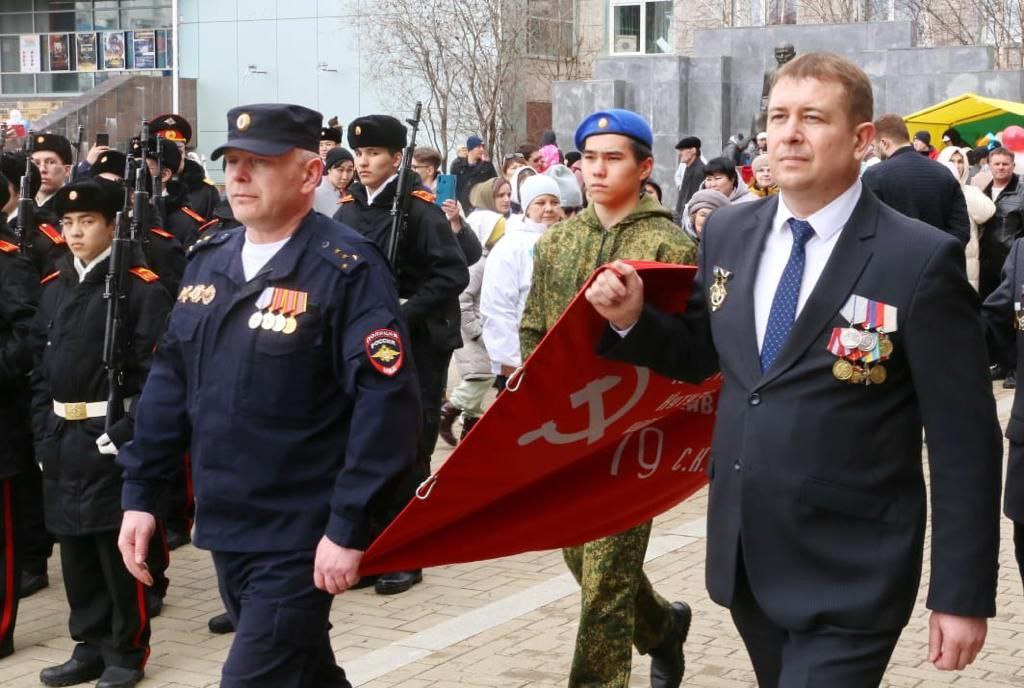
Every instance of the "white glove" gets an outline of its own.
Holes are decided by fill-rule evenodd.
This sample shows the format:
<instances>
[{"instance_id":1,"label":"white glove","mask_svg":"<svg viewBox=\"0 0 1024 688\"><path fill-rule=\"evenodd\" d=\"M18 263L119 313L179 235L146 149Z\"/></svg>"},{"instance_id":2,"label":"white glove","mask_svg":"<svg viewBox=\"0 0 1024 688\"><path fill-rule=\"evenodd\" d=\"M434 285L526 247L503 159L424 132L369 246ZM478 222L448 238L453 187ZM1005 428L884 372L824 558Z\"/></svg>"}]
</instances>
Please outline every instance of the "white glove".
<instances>
[{"instance_id":1,"label":"white glove","mask_svg":"<svg viewBox=\"0 0 1024 688\"><path fill-rule=\"evenodd\" d=\"M116 456L118 453L118 449L106 433L105 433L96 439L96 444L100 453L105 455Z\"/></svg>"}]
</instances>

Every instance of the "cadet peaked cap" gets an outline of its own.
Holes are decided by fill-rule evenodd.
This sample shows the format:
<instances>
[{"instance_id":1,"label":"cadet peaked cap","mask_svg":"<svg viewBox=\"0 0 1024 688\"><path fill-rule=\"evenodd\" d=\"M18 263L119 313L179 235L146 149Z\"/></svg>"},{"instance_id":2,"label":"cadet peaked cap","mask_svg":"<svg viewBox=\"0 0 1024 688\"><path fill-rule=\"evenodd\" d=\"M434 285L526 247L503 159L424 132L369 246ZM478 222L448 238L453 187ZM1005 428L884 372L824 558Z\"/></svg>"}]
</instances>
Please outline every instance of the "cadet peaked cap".
<instances>
[{"instance_id":1,"label":"cadet peaked cap","mask_svg":"<svg viewBox=\"0 0 1024 688\"><path fill-rule=\"evenodd\" d=\"M325 168L329 170L330 169L345 161L354 162L354 157L350 151L339 145L333 148L327 153L325 163Z\"/></svg>"},{"instance_id":2,"label":"cadet peaked cap","mask_svg":"<svg viewBox=\"0 0 1024 688\"><path fill-rule=\"evenodd\" d=\"M232 108L227 114L228 140L211 154L211 160L219 159L227 149L239 149L259 155L272 156L282 155L295 148L319 153L320 128L323 120L321 113L302 106L290 104L253 104Z\"/></svg>"},{"instance_id":3,"label":"cadet peaked cap","mask_svg":"<svg viewBox=\"0 0 1024 688\"><path fill-rule=\"evenodd\" d=\"M109 173L123 179L125 175L127 158L125 154L117 150L110 149L101 154L91 169L92 176L96 177L103 173Z\"/></svg>"},{"instance_id":4,"label":"cadet peaked cap","mask_svg":"<svg viewBox=\"0 0 1024 688\"><path fill-rule=\"evenodd\" d=\"M394 150L404 149L407 145L407 129L397 118L385 115L371 115L358 118L349 124L348 131L348 139L349 147L353 149L364 147L376 147Z\"/></svg>"},{"instance_id":5,"label":"cadet peaked cap","mask_svg":"<svg viewBox=\"0 0 1024 688\"><path fill-rule=\"evenodd\" d=\"M176 174L181 163L182 155L180 149L172 142L165 142L161 144L160 152L161 162L164 169L169 169ZM156 138L150 138L148 142L146 155L148 159L157 160L157 142Z\"/></svg>"},{"instance_id":6,"label":"cadet peaked cap","mask_svg":"<svg viewBox=\"0 0 1024 688\"><path fill-rule=\"evenodd\" d=\"M576 130L574 139L575 147L582 152L587 138L593 135L608 134L617 134L629 137L649 147L653 147L653 133L647 121L637 113L623 109L608 109L595 112L585 118Z\"/></svg>"},{"instance_id":7,"label":"cadet peaked cap","mask_svg":"<svg viewBox=\"0 0 1024 688\"><path fill-rule=\"evenodd\" d=\"M118 211L122 210L124 199L124 186L118 183L101 178L91 178L75 182L61 188L55 195L54 207L57 215L61 217L70 212L96 212L101 214L108 220L114 219Z\"/></svg>"},{"instance_id":8,"label":"cadet peaked cap","mask_svg":"<svg viewBox=\"0 0 1024 688\"><path fill-rule=\"evenodd\" d=\"M19 152L8 152L0 156L0 171L7 180L15 186L20 194L21 179L24 175L26 170L26 156ZM41 185L41 174L36 164L30 166L29 191L33 199L38 192Z\"/></svg>"},{"instance_id":9,"label":"cadet peaked cap","mask_svg":"<svg viewBox=\"0 0 1024 688\"><path fill-rule=\"evenodd\" d=\"M164 114L152 119L147 123L149 127L149 131L152 136L158 136L178 143L185 144L189 143L192 137L193 133L192 127L187 119L177 114Z\"/></svg>"},{"instance_id":10,"label":"cadet peaked cap","mask_svg":"<svg viewBox=\"0 0 1024 688\"><path fill-rule=\"evenodd\" d=\"M320 130L320 140L322 141L326 140L331 141L337 144L341 144L342 140L342 135L339 129L332 127L322 127Z\"/></svg>"},{"instance_id":11,"label":"cadet peaked cap","mask_svg":"<svg viewBox=\"0 0 1024 688\"><path fill-rule=\"evenodd\" d=\"M700 149L701 147L701 142L699 138L694 136L688 136L683 138L676 144L675 149L680 150L693 148Z\"/></svg>"},{"instance_id":12,"label":"cadet peaked cap","mask_svg":"<svg viewBox=\"0 0 1024 688\"><path fill-rule=\"evenodd\" d=\"M65 165L72 165L72 149L70 141L65 137L58 134L44 133L42 134L33 134L33 138L30 144L30 152L51 151L57 154Z\"/></svg>"}]
</instances>

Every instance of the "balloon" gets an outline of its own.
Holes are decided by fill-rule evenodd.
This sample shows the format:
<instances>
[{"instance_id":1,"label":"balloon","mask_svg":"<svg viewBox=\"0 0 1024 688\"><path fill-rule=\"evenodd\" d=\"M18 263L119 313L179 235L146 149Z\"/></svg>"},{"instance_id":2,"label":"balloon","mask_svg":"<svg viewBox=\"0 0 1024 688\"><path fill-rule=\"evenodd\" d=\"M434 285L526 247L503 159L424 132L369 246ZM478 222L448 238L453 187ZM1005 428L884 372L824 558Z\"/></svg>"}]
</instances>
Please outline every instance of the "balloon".
<instances>
[{"instance_id":1,"label":"balloon","mask_svg":"<svg viewBox=\"0 0 1024 688\"><path fill-rule=\"evenodd\" d=\"M1024 128L1016 125L1011 125L1004 130L1002 136L1002 145L1011 151L1016 152L1024 152Z\"/></svg>"}]
</instances>

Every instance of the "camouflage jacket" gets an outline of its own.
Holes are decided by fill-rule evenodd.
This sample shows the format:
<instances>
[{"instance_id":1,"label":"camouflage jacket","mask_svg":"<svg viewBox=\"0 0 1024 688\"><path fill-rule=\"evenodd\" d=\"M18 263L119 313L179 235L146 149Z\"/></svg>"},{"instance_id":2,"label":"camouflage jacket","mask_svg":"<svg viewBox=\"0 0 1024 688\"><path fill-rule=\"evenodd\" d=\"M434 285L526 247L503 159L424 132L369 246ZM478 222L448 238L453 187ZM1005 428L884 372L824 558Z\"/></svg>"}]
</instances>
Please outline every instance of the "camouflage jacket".
<instances>
[{"instance_id":1,"label":"camouflage jacket","mask_svg":"<svg viewBox=\"0 0 1024 688\"><path fill-rule=\"evenodd\" d=\"M606 230L601 224L592 205L575 217L557 224L544 233L535 246L532 281L520 327L520 345L524 362L561 315L596 267L617 259L654 261L679 264L695 264L697 246L672 220L672 212L648 196L644 196L635 210L620 222Z\"/></svg>"}]
</instances>

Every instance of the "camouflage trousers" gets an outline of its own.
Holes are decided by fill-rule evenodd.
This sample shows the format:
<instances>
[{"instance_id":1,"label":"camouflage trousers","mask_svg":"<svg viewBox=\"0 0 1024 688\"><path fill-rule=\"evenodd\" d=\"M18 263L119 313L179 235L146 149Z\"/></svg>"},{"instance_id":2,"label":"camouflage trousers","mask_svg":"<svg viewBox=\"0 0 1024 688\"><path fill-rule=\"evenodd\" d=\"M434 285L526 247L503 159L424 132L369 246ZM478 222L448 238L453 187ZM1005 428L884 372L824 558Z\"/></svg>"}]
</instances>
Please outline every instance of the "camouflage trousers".
<instances>
[{"instance_id":1,"label":"camouflage trousers","mask_svg":"<svg viewBox=\"0 0 1024 688\"><path fill-rule=\"evenodd\" d=\"M567 565L581 586L581 613L569 683L570 688L628 688L631 670L632 645L643 655L660 644L672 624L670 604L655 592L643 571L643 564L652 524L648 522L622 533L562 550Z\"/></svg>"}]
</instances>

